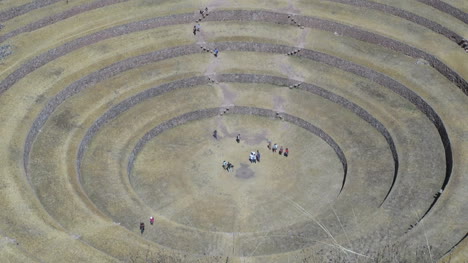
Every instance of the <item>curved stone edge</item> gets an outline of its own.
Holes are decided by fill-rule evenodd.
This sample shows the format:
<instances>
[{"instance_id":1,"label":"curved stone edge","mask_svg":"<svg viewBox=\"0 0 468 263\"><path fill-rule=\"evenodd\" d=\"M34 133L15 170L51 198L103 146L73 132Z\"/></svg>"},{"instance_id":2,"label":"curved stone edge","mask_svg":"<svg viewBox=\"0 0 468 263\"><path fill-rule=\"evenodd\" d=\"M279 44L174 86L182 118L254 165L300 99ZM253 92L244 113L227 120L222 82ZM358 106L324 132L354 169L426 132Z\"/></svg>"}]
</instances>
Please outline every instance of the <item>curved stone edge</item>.
<instances>
[{"instance_id":1,"label":"curved stone edge","mask_svg":"<svg viewBox=\"0 0 468 263\"><path fill-rule=\"evenodd\" d=\"M13 7L0 13L0 22L4 22L9 20L13 18L27 13L33 10L48 6L55 3L64 0L42 0L40 1L35 1L21 5L22 6Z\"/></svg>"},{"instance_id":2,"label":"curved stone edge","mask_svg":"<svg viewBox=\"0 0 468 263\"><path fill-rule=\"evenodd\" d=\"M102 1L87 3L77 6L71 8L63 12L46 17L22 27L9 32L1 36L0 37L0 43L2 43L9 39L18 35L26 32L30 32L55 23L91 10L97 9L111 5L129 1L130 0L102 0Z\"/></svg>"},{"instance_id":3,"label":"curved stone edge","mask_svg":"<svg viewBox=\"0 0 468 263\"><path fill-rule=\"evenodd\" d=\"M450 179L453 163L451 145L446 129L440 117L431 106L418 95L397 81L383 74L373 70L346 60L316 51L306 49L302 49L296 56L305 58L320 62L342 70L371 80L376 83L389 89L407 100L414 105L423 113L424 113L437 129L443 143L446 157L446 172L444 181L441 187L444 190ZM240 50L248 51L278 53L287 53L292 51L287 46L268 44L244 43L237 43L227 42L217 44L216 47L220 50ZM396 179L395 177L392 186L381 205L382 206L392 191ZM439 194L434 201L434 204L440 196Z\"/></svg>"},{"instance_id":4,"label":"curved stone edge","mask_svg":"<svg viewBox=\"0 0 468 263\"><path fill-rule=\"evenodd\" d=\"M174 48L149 53L134 57L121 61L115 63L90 74L74 82L66 88L61 91L55 96L49 100L45 107L34 121L26 139L23 156L24 162L24 168L28 177L29 177L28 163L29 161L29 154L33 143L40 130L45 123L58 106L70 97L77 94L83 90L92 86L103 80L108 79L121 73L139 66L154 62L171 58L176 56L180 56L198 53L202 51L196 45L191 45L189 46L181 46Z\"/></svg>"},{"instance_id":5,"label":"curved stone edge","mask_svg":"<svg viewBox=\"0 0 468 263\"><path fill-rule=\"evenodd\" d=\"M426 115L436 128L442 141L444 147L446 159L446 174L441 189L444 190L450 179L453 165L452 153L450 140L442 120L433 108L423 99L420 96L397 81L383 74L360 65L335 57L322 53L310 50L302 50L299 56L304 57L327 64L357 75L371 80L380 85L389 89L407 100L417 107L420 111ZM391 191L390 189L385 199L387 198ZM439 196L433 201L435 203L440 196ZM384 200L381 205L386 201Z\"/></svg>"},{"instance_id":6,"label":"curved stone edge","mask_svg":"<svg viewBox=\"0 0 468 263\"><path fill-rule=\"evenodd\" d=\"M467 238L468 236L468 232L467 232L464 237L463 237L445 253L443 255L441 258L445 257L446 256L456 249L464 240L468 240Z\"/></svg>"},{"instance_id":7,"label":"curved stone edge","mask_svg":"<svg viewBox=\"0 0 468 263\"><path fill-rule=\"evenodd\" d=\"M273 110L253 107L238 106L227 107L223 107L204 109L183 114L170 120L164 122L147 132L137 143L133 149L128 159L127 172L129 178L133 169L134 163L139 153L148 142L165 131L194 120L198 120L218 116L222 111L226 115L235 114L260 116L278 120L277 112ZM316 135L324 141L334 150L343 166L344 176L346 179L347 167L347 161L345 156L339 145L335 142L331 136L321 129L306 121L298 117L285 113L281 113L282 120L283 120L302 128Z\"/></svg>"},{"instance_id":8,"label":"curved stone edge","mask_svg":"<svg viewBox=\"0 0 468 263\"><path fill-rule=\"evenodd\" d=\"M166 84L146 90L120 103L100 117L104 119L107 117L115 117L122 112L146 99L153 97L170 90L181 88L187 88L194 85L208 84L209 77L193 77L195 78L181 80L171 83ZM215 116L221 112L225 114L232 113L237 113L232 107L228 112L224 106L213 112L210 116L204 115L198 118L194 112L183 116L172 119L158 126L149 132L139 141L130 155L127 171L129 177L132 171L133 165L137 155L147 142L153 138L166 130L193 120ZM385 137L382 128L386 130L385 127L379 127L380 123L371 115L366 117L366 111L341 97L332 93L310 84L301 83L300 88L321 96L329 100L337 103L355 113L375 127ZM267 83L276 85L289 87L298 81L273 76L248 74L223 74L215 76L218 82L262 83ZM301 120L294 120L294 117L281 112L281 117L287 121L289 117L295 124L308 130L310 130L301 124ZM248 108L249 110L240 111L240 114L251 114L250 107L237 107L240 108ZM279 117L271 112L263 116L274 118ZM86 133L86 136L91 136L86 139L88 144L94 135ZM97 123L105 124L107 122L98 119ZM83 149L84 145L80 144L80 149ZM188 80L190 84L183 83ZM344 181L346 176L346 169L345 171ZM374 123L367 119L374 120ZM319 136L326 141L320 134Z\"/></svg>"},{"instance_id":9,"label":"curved stone edge","mask_svg":"<svg viewBox=\"0 0 468 263\"><path fill-rule=\"evenodd\" d=\"M73 40L61 46L54 48L31 59L26 62L0 82L0 95L14 85L17 81L38 68L57 58L84 46L96 43L103 40L122 35L168 25L182 24L192 22L194 18L192 14L180 14L163 17L139 21L113 27ZM462 90L468 96L468 82L457 73L434 56L416 48L395 40L373 33L364 30L330 21L306 16L296 16L304 26L331 32L340 32L340 34L362 41L382 46L402 53L415 58L423 58L429 62L431 66ZM258 21L282 24L289 24L289 19L286 14L266 11L257 11L232 10L228 11L213 11L210 16L205 18L206 21Z\"/></svg>"},{"instance_id":10,"label":"curved stone edge","mask_svg":"<svg viewBox=\"0 0 468 263\"><path fill-rule=\"evenodd\" d=\"M135 145L128 159L127 170L127 176L130 177L134 163L139 153L143 148L147 142L165 131L186 123L192 121L218 116L222 113L225 114L233 114L250 115L266 117L274 120L278 120L277 112L272 110L252 107L246 107L232 106L227 112L225 107L218 107L198 110L182 114L158 125L143 135ZM338 144L327 133L304 120L288 114L282 114L283 120L290 122L315 134L331 146L342 163L343 167L347 167L346 159L344 154ZM134 97L142 98L140 100L136 99L128 100L126 104L129 106L134 103L138 103L145 99L145 93L149 90L147 90ZM196 82L199 81L208 81L206 77L196 77L191 79ZM167 88L178 88L179 85L172 83L164 84ZM158 93L157 89L153 91ZM313 228L316 230L319 228Z\"/></svg>"},{"instance_id":11,"label":"curved stone edge","mask_svg":"<svg viewBox=\"0 0 468 263\"><path fill-rule=\"evenodd\" d=\"M408 11L395 7L387 5L381 3L373 2L365 0L326 0L328 1L340 3L354 6L367 8L372 9L396 16L432 30L434 32L442 35L449 39L457 44L463 39L463 37L449 29L435 22L424 17L420 16Z\"/></svg>"},{"instance_id":12,"label":"curved stone edge","mask_svg":"<svg viewBox=\"0 0 468 263\"><path fill-rule=\"evenodd\" d=\"M347 109L355 114L375 128L386 140L392 154L394 165L394 172L392 188L398 175L399 161L397 150L392 137L384 125L364 109L356 104L339 95L333 93L313 84L306 83L302 83L296 88L318 95ZM287 86L289 87L297 84L297 81L275 76L252 74L225 74L217 76L217 79L222 82L260 83L267 83L280 86ZM346 176L345 175L340 193L341 193L345 185ZM347 172L347 165L345 170Z\"/></svg>"},{"instance_id":13,"label":"curved stone edge","mask_svg":"<svg viewBox=\"0 0 468 263\"><path fill-rule=\"evenodd\" d=\"M352 26L342 25L338 23L328 21L325 23L316 18L306 17L297 18L304 26L316 28L327 31L333 32L337 32L341 35L353 38L365 42L377 45L379 45L394 51L400 52L406 55L417 59L422 58L429 62L430 65L451 82L461 89L468 96L468 82L456 72L434 56L417 48L378 34L368 32L364 30Z\"/></svg>"},{"instance_id":14,"label":"curved stone edge","mask_svg":"<svg viewBox=\"0 0 468 263\"><path fill-rule=\"evenodd\" d=\"M100 41L119 36L132 33L169 25L188 23L193 20L193 14L188 15L176 15L155 19L139 21L128 24L117 26L101 31L90 34L71 41L52 49L29 60L19 68L13 72L0 82L0 95L13 86L18 81L30 73L44 65L52 61L73 51L88 45L94 44Z\"/></svg>"},{"instance_id":15,"label":"curved stone edge","mask_svg":"<svg viewBox=\"0 0 468 263\"><path fill-rule=\"evenodd\" d=\"M133 67L127 67L120 63L125 62L129 63L133 66L135 66L135 63L138 65L138 61L144 60L143 64L148 63L155 59L156 61L161 60L154 54L165 54L172 53L167 50L162 51L154 52L140 56L128 59L117 63L105 68L107 70L101 70L97 72L106 72L110 71L114 75L129 69ZM80 84L86 84L86 87L80 87L80 85L76 85L75 88L70 88L73 87L73 84L69 87L68 92L79 92L82 88L86 88L88 85L97 83L91 78L85 77ZM256 51L262 51L262 48L266 49L270 48L262 44L258 45L254 43L251 48L256 49L260 49ZM291 49L291 47L280 46L272 45L277 49ZM142 56L152 56L152 59L141 59ZM275 50L263 50L263 52L272 52ZM71 95L69 94L68 97L62 96L63 101ZM244 43L226 43L229 44L237 44L239 45ZM112 71L119 68L118 72L114 72ZM179 50L175 48L170 50L172 51ZM238 50L239 49L244 46L237 46ZM194 48L195 52L200 49ZM97 73L93 73L92 75Z\"/></svg>"},{"instance_id":16,"label":"curved stone edge","mask_svg":"<svg viewBox=\"0 0 468 263\"><path fill-rule=\"evenodd\" d=\"M365 42L382 46L389 49L399 52L414 58L422 58L429 62L430 65L446 78L457 86L468 96L468 82L456 72L434 56L419 49L393 39L352 26L341 24L337 22L311 17L297 15L293 18L305 27L314 28L330 32L337 32L341 35L353 38ZM209 17L205 18L205 21L258 21L283 24L290 24L288 18L285 14L266 11L252 11L235 10L231 11L213 11Z\"/></svg>"},{"instance_id":17,"label":"curved stone edge","mask_svg":"<svg viewBox=\"0 0 468 263\"><path fill-rule=\"evenodd\" d=\"M134 148L129 158L129 162L127 168L128 175L132 173L133 164L138 154L147 142L166 130L176 127L190 121L217 116L222 111L227 108L213 108L209 109L191 112L165 122L151 130L141 138ZM282 113L283 120L305 129L321 138L323 140L331 147L332 147L340 160L342 164L344 172L344 177L346 177L347 167L347 161L343 152L337 143L326 132L306 121L302 119L286 113ZM223 114L230 114L253 115L276 119L277 115L276 111L252 107L236 106L232 106Z\"/></svg>"},{"instance_id":18,"label":"curved stone edge","mask_svg":"<svg viewBox=\"0 0 468 263\"><path fill-rule=\"evenodd\" d=\"M439 0L435 1L436 0L416 0L418 1L425 4L437 9L450 15L458 19L466 24L468 24L468 14L457 8L450 5L449 4Z\"/></svg>"},{"instance_id":19,"label":"curved stone edge","mask_svg":"<svg viewBox=\"0 0 468 263\"><path fill-rule=\"evenodd\" d=\"M192 86L199 85L208 84L210 80L206 77L195 77L184 79L162 85L146 90L127 99L114 106L96 120L88 130L80 143L76 163L79 177L81 173L81 164L85 150L96 133L108 122L115 118L120 114L142 101L179 88L188 88ZM394 160L394 174L392 182L392 188L395 182L398 172L399 161L397 151L392 137L383 124L361 107L350 101L338 95L312 84L302 83L300 89L320 96L345 108L354 113L373 127L384 137L388 144ZM250 74L223 74L217 76L217 80L221 82L259 83L266 83L279 86L288 86L295 85L296 81L284 78L266 75ZM345 186L347 171L347 163L344 154L341 159L345 171L340 194ZM130 174L130 170L126 171Z\"/></svg>"},{"instance_id":20,"label":"curved stone edge","mask_svg":"<svg viewBox=\"0 0 468 263\"><path fill-rule=\"evenodd\" d=\"M384 13L390 14L412 22L427 28L435 32L444 36L450 40L458 44L463 38L463 37L447 28L435 22L405 10L395 7L365 0L327 0L327 1L372 9L380 11ZM30 32L55 23L57 22L82 13L88 11L110 5L130 1L128 0L101 0L103 1L84 4L80 6L74 7L61 13L49 16L12 31L4 35L0 36L0 43L2 43L8 39L26 32Z\"/></svg>"},{"instance_id":21,"label":"curved stone edge","mask_svg":"<svg viewBox=\"0 0 468 263\"><path fill-rule=\"evenodd\" d=\"M28 163L32 144L40 130L55 109L68 98L74 95L84 89L95 84L102 80L116 75L120 73L138 66L176 56L186 55L201 52L201 49L195 45L188 45L149 53L127 59L113 64L98 71L86 76L70 85L49 101L34 122L26 138L23 159L24 168L29 181ZM322 53L310 50L302 50L299 54L299 56L317 61L372 80L377 83L390 89L409 101L420 109L436 127L439 132L445 148L447 167L444 183L442 187L444 188L449 181L452 167L452 159L450 142L444 126L440 118L434 110L421 98L403 85L387 76L370 69L336 57ZM236 42L225 42L216 44L220 50L227 50L264 52L285 54L294 50L294 48L288 46L269 44L248 43ZM391 192L396 181L396 177L394 176L392 185L381 205L383 205ZM395 154L394 158L395 162L395 175L397 174L398 160ZM81 160L84 149L77 152ZM440 195L434 201L434 205L440 196Z\"/></svg>"}]
</instances>

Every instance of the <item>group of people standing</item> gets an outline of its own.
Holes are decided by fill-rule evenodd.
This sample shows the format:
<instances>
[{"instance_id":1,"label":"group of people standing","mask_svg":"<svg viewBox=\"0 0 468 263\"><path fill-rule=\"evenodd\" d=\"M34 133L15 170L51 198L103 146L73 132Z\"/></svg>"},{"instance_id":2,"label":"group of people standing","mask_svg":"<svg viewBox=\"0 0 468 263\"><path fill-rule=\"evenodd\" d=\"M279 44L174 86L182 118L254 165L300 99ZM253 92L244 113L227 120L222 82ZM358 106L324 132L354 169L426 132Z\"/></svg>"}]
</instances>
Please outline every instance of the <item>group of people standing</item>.
<instances>
[{"instance_id":1,"label":"group of people standing","mask_svg":"<svg viewBox=\"0 0 468 263\"><path fill-rule=\"evenodd\" d=\"M289 149L287 148L284 149L283 146L280 146L278 151L278 144L275 143L272 147L271 141L269 141L267 147L269 149L274 153L278 152L279 154L280 155L285 155L283 156L288 157L289 153Z\"/></svg>"},{"instance_id":2,"label":"group of people standing","mask_svg":"<svg viewBox=\"0 0 468 263\"><path fill-rule=\"evenodd\" d=\"M257 149L257 152L252 151L250 154L249 160L251 164L252 163L260 162L260 158L261 156L259 151Z\"/></svg>"},{"instance_id":3,"label":"group of people standing","mask_svg":"<svg viewBox=\"0 0 468 263\"><path fill-rule=\"evenodd\" d=\"M282 146L277 146L279 145L275 143L273 146L271 141L268 141L268 143L267 148L273 152L274 153L278 152L280 156L281 155L288 157L289 153L289 149ZM261 156L261 155L258 149L256 152L252 151L249 156L249 159L250 163L255 163L260 162ZM233 166L230 162L224 161L223 162L222 167L229 172L233 171L234 165ZM237 143L240 143L241 138L240 134L237 134L236 139L235 139ZM218 140L218 134L216 129L213 133L213 137Z\"/></svg>"},{"instance_id":4,"label":"group of people standing","mask_svg":"<svg viewBox=\"0 0 468 263\"><path fill-rule=\"evenodd\" d=\"M233 170L234 166L235 165L233 165L229 162L223 161L223 165L222 165L224 169L228 171L229 172L231 172Z\"/></svg>"}]
</instances>

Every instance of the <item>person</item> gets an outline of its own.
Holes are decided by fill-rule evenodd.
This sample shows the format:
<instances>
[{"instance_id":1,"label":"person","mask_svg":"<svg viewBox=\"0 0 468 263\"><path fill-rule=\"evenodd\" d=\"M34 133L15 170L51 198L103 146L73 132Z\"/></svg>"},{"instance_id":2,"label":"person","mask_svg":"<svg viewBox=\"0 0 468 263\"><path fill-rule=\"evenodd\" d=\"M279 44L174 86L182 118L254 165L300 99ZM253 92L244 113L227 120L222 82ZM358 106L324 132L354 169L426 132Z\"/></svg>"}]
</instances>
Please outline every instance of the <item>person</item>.
<instances>
[{"instance_id":1,"label":"person","mask_svg":"<svg viewBox=\"0 0 468 263\"><path fill-rule=\"evenodd\" d=\"M234 166L229 162L228 161L227 168L228 172L231 172Z\"/></svg>"},{"instance_id":2,"label":"person","mask_svg":"<svg viewBox=\"0 0 468 263\"><path fill-rule=\"evenodd\" d=\"M145 225L142 221L140 224L140 229L142 235L145 229Z\"/></svg>"},{"instance_id":3,"label":"person","mask_svg":"<svg viewBox=\"0 0 468 263\"><path fill-rule=\"evenodd\" d=\"M214 138L217 139L217 130L214 130L213 135Z\"/></svg>"},{"instance_id":4,"label":"person","mask_svg":"<svg viewBox=\"0 0 468 263\"><path fill-rule=\"evenodd\" d=\"M196 35L197 30L195 25L193 28L193 34Z\"/></svg>"},{"instance_id":5,"label":"person","mask_svg":"<svg viewBox=\"0 0 468 263\"><path fill-rule=\"evenodd\" d=\"M260 162L260 156L261 158L259 150L257 150L256 157L257 162Z\"/></svg>"},{"instance_id":6,"label":"person","mask_svg":"<svg viewBox=\"0 0 468 263\"><path fill-rule=\"evenodd\" d=\"M271 149L271 141L268 141L267 149L268 148L270 151Z\"/></svg>"},{"instance_id":7,"label":"person","mask_svg":"<svg viewBox=\"0 0 468 263\"><path fill-rule=\"evenodd\" d=\"M240 143L240 135L239 133L236 137L236 142L239 143Z\"/></svg>"},{"instance_id":8,"label":"person","mask_svg":"<svg viewBox=\"0 0 468 263\"><path fill-rule=\"evenodd\" d=\"M222 165L225 170L229 169L228 168L228 163L225 161L223 161L223 165Z\"/></svg>"},{"instance_id":9,"label":"person","mask_svg":"<svg viewBox=\"0 0 468 263\"><path fill-rule=\"evenodd\" d=\"M288 147L287 149L286 147L284 154L285 157L288 157L289 153Z\"/></svg>"},{"instance_id":10,"label":"person","mask_svg":"<svg viewBox=\"0 0 468 263\"><path fill-rule=\"evenodd\" d=\"M276 151L278 147L279 146L275 143L273 146L272 151L275 152L276 152Z\"/></svg>"},{"instance_id":11,"label":"person","mask_svg":"<svg viewBox=\"0 0 468 263\"><path fill-rule=\"evenodd\" d=\"M154 224L154 217L151 216L149 220L151 226L152 225Z\"/></svg>"},{"instance_id":12,"label":"person","mask_svg":"<svg viewBox=\"0 0 468 263\"><path fill-rule=\"evenodd\" d=\"M201 27L199 23L198 22L195 26L195 30L198 32L200 32L200 29Z\"/></svg>"},{"instance_id":13,"label":"person","mask_svg":"<svg viewBox=\"0 0 468 263\"><path fill-rule=\"evenodd\" d=\"M283 151L283 146L281 146L279 150L279 155L282 155Z\"/></svg>"},{"instance_id":14,"label":"person","mask_svg":"<svg viewBox=\"0 0 468 263\"><path fill-rule=\"evenodd\" d=\"M217 57L218 57L218 55L219 51L216 47L214 51L214 56Z\"/></svg>"},{"instance_id":15,"label":"person","mask_svg":"<svg viewBox=\"0 0 468 263\"><path fill-rule=\"evenodd\" d=\"M255 152L251 152L250 157L252 163L256 163L256 153Z\"/></svg>"}]
</instances>

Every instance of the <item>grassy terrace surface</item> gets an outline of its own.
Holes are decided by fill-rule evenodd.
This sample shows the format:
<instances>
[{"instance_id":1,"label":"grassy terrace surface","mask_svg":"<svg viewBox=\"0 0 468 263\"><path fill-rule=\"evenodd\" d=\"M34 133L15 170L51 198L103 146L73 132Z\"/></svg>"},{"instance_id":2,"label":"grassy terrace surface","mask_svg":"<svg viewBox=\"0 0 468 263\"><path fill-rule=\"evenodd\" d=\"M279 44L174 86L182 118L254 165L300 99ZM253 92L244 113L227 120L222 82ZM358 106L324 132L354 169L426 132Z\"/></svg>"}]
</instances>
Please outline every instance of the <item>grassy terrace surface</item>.
<instances>
[{"instance_id":1,"label":"grassy terrace surface","mask_svg":"<svg viewBox=\"0 0 468 263\"><path fill-rule=\"evenodd\" d=\"M0 117L1 127L0 148L0 258L2 262L331 262L384 262L395 259L410 262L466 262L468 201L468 84L467 54L456 43L468 34L465 3L453 0L437 3L430 1L371 0L289 1L148 1L144 0L52 1L4 1L0 3L0 48L7 50L0 58ZM266 148L268 140L290 149L290 157L279 156ZM247 154L258 149L262 153L261 163L249 163ZM232 174L220 168L223 159L235 164ZM201 19L201 31L194 36L191 30L197 19ZM203 19L198 10L208 5L211 14ZM217 58L200 47L221 50ZM146 232L139 234L139 222L146 222ZM157 220L152 227L147 220L151 215ZM241 133L241 143L235 143L236 134ZM215 128L219 138L211 136Z\"/></svg>"}]
</instances>

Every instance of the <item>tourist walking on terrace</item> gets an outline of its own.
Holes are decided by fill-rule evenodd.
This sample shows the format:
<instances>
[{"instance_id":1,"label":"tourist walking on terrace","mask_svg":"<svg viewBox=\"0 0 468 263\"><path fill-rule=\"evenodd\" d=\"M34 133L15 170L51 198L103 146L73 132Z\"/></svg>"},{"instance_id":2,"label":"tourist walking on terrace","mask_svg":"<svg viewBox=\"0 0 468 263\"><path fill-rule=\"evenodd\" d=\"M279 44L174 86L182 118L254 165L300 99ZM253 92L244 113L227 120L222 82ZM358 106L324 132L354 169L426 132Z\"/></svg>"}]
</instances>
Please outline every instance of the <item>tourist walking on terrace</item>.
<instances>
[{"instance_id":1,"label":"tourist walking on terrace","mask_svg":"<svg viewBox=\"0 0 468 263\"><path fill-rule=\"evenodd\" d=\"M142 235L145 229L145 225L142 221L140 224L140 229Z\"/></svg>"},{"instance_id":2,"label":"tourist walking on terrace","mask_svg":"<svg viewBox=\"0 0 468 263\"><path fill-rule=\"evenodd\" d=\"M218 57L218 53L219 51L216 47L215 50L213 52L214 56L217 57Z\"/></svg>"},{"instance_id":3,"label":"tourist walking on terrace","mask_svg":"<svg viewBox=\"0 0 468 263\"><path fill-rule=\"evenodd\" d=\"M285 157L288 157L289 153L288 147L287 149L286 147L284 154Z\"/></svg>"},{"instance_id":4,"label":"tourist walking on terrace","mask_svg":"<svg viewBox=\"0 0 468 263\"><path fill-rule=\"evenodd\" d=\"M260 162L260 156L261 158L259 150L257 150L256 157L257 162Z\"/></svg>"},{"instance_id":5,"label":"tourist walking on terrace","mask_svg":"<svg viewBox=\"0 0 468 263\"><path fill-rule=\"evenodd\" d=\"M151 216L149 220L151 226L152 225L154 224L154 217Z\"/></svg>"},{"instance_id":6,"label":"tourist walking on terrace","mask_svg":"<svg viewBox=\"0 0 468 263\"><path fill-rule=\"evenodd\" d=\"M236 137L236 142L239 143L240 143L240 135L239 133Z\"/></svg>"},{"instance_id":7,"label":"tourist walking on terrace","mask_svg":"<svg viewBox=\"0 0 468 263\"><path fill-rule=\"evenodd\" d=\"M268 141L267 149L268 148L270 151L271 149L271 141Z\"/></svg>"},{"instance_id":8,"label":"tourist walking on terrace","mask_svg":"<svg viewBox=\"0 0 468 263\"><path fill-rule=\"evenodd\" d=\"M217 130L214 130L213 135L214 138L217 139Z\"/></svg>"},{"instance_id":9,"label":"tourist walking on terrace","mask_svg":"<svg viewBox=\"0 0 468 263\"><path fill-rule=\"evenodd\" d=\"M278 145L275 143L273 146L272 151L275 152L277 151Z\"/></svg>"},{"instance_id":10,"label":"tourist walking on terrace","mask_svg":"<svg viewBox=\"0 0 468 263\"><path fill-rule=\"evenodd\" d=\"M283 146L281 146L279 150L279 155L282 155L283 151Z\"/></svg>"},{"instance_id":11,"label":"tourist walking on terrace","mask_svg":"<svg viewBox=\"0 0 468 263\"><path fill-rule=\"evenodd\" d=\"M222 164L223 169L228 170L228 163L225 161L223 161L223 166Z\"/></svg>"}]
</instances>

